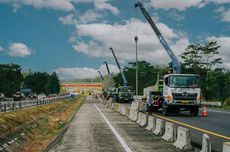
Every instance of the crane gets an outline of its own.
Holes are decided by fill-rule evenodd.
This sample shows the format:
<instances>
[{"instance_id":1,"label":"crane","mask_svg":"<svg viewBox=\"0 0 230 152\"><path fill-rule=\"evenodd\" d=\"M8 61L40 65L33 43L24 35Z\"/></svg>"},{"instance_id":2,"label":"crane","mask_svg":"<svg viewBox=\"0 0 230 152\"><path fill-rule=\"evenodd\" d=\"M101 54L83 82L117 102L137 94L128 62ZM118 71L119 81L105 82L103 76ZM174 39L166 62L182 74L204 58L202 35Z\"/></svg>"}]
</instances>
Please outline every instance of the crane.
<instances>
[{"instance_id":1,"label":"crane","mask_svg":"<svg viewBox=\"0 0 230 152\"><path fill-rule=\"evenodd\" d=\"M112 47L110 49L113 55L117 65L119 69L123 80L123 84L124 86L128 86L128 83L126 79L122 69L121 68L119 63L113 50Z\"/></svg>"},{"instance_id":2,"label":"crane","mask_svg":"<svg viewBox=\"0 0 230 152\"><path fill-rule=\"evenodd\" d=\"M141 2L137 1L139 2L135 3L135 8L139 7L139 8L142 12L144 16L150 25L157 36L160 42L164 48L167 53L170 57L172 61L172 63L173 73L178 74L182 73L181 72L181 65L177 58L171 49L167 42L164 38L163 36L150 16L143 6Z\"/></svg>"},{"instance_id":3,"label":"crane","mask_svg":"<svg viewBox=\"0 0 230 152\"><path fill-rule=\"evenodd\" d=\"M102 82L104 86L106 91L108 91L108 89L105 82L104 78L99 70L98 71L98 72L102 80Z\"/></svg>"},{"instance_id":4,"label":"crane","mask_svg":"<svg viewBox=\"0 0 230 152\"><path fill-rule=\"evenodd\" d=\"M111 87L113 88L115 86L114 83L112 76L109 69L108 64L105 60L104 63L106 66L108 73L110 81Z\"/></svg>"},{"instance_id":5,"label":"crane","mask_svg":"<svg viewBox=\"0 0 230 152\"><path fill-rule=\"evenodd\" d=\"M170 74L164 75L163 81L161 81L163 84L162 95L157 91L153 90L148 98L152 98L151 95L156 96L153 98L155 98L153 102L150 100L147 101L147 109L152 108L153 111L157 110L161 107L163 115L168 115L169 112L173 110L176 111L184 110L188 110L192 116L197 116L199 112L199 108L201 105L201 90L199 86L199 76L195 74L181 74L181 65L177 58L166 41L154 22L147 12L143 6L141 2L137 1L139 2L135 3L135 8L139 7L144 16L157 36L160 42L171 59L172 60L171 65L173 69L173 74ZM160 82L158 77L158 82L155 86L159 86ZM192 88L192 90L189 89Z\"/></svg>"}]
</instances>

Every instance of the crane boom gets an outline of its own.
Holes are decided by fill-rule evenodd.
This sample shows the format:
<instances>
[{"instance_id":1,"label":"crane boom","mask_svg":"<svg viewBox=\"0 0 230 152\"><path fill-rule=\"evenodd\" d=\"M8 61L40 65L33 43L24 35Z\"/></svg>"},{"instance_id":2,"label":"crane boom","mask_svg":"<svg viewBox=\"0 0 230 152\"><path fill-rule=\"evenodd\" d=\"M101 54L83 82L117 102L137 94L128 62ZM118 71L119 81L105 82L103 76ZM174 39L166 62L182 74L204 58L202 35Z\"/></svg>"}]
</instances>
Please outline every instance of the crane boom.
<instances>
[{"instance_id":1,"label":"crane boom","mask_svg":"<svg viewBox=\"0 0 230 152\"><path fill-rule=\"evenodd\" d=\"M104 85L106 90L108 90L108 89L105 82L104 78L99 70L98 71L98 72L102 80L103 85Z\"/></svg>"},{"instance_id":2,"label":"crane boom","mask_svg":"<svg viewBox=\"0 0 230 152\"><path fill-rule=\"evenodd\" d=\"M111 87L114 87L114 84L112 76L109 69L108 64L105 60L104 63L106 66L110 80Z\"/></svg>"},{"instance_id":3,"label":"crane boom","mask_svg":"<svg viewBox=\"0 0 230 152\"><path fill-rule=\"evenodd\" d=\"M113 55L119 69L123 80L124 86L128 86L128 83L123 72L123 70L122 70L118 61L112 48L112 46L110 49Z\"/></svg>"},{"instance_id":4,"label":"crane boom","mask_svg":"<svg viewBox=\"0 0 230 152\"><path fill-rule=\"evenodd\" d=\"M150 16L143 6L142 3L138 1L139 2L135 3L135 8L139 7L144 16L154 31L158 38L160 42L166 51L167 53L170 57L172 61L173 73L180 74L181 72L181 65L177 58L171 49L166 40L165 40L163 36Z\"/></svg>"}]
</instances>

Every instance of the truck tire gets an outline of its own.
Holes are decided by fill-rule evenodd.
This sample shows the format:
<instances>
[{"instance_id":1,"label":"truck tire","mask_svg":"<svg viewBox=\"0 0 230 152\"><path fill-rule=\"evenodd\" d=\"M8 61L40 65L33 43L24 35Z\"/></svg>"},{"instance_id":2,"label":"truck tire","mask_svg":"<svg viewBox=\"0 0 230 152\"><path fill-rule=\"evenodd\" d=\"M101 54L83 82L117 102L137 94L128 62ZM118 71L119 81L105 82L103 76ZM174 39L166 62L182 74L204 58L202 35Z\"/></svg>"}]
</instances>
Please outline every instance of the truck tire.
<instances>
[{"instance_id":1,"label":"truck tire","mask_svg":"<svg viewBox=\"0 0 230 152\"><path fill-rule=\"evenodd\" d=\"M197 116L198 116L199 111L199 107L195 107L190 110L190 115L194 117Z\"/></svg>"},{"instance_id":2,"label":"truck tire","mask_svg":"<svg viewBox=\"0 0 230 152\"><path fill-rule=\"evenodd\" d=\"M168 116L168 108L167 107L163 105L162 108L162 113L164 116Z\"/></svg>"}]
</instances>

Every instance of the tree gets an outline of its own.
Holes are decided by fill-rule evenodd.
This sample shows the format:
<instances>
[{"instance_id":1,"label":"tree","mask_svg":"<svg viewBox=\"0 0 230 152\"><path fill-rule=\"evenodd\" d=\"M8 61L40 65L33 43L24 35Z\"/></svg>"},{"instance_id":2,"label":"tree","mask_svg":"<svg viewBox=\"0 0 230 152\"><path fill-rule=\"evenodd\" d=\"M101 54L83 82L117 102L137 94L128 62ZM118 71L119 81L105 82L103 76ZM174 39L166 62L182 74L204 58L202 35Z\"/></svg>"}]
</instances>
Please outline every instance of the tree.
<instances>
[{"instance_id":1,"label":"tree","mask_svg":"<svg viewBox=\"0 0 230 152\"><path fill-rule=\"evenodd\" d=\"M167 69L166 67L154 66L149 63L145 61L138 61L138 86L139 94L143 94L143 90L146 86L147 87L155 85L157 78L157 74L160 74L161 76L167 73ZM129 62L127 66L125 66L124 70L124 74L130 86L133 86L135 90L136 82L136 62ZM123 81L122 80L121 75L119 72L114 78L114 79L116 86L123 85Z\"/></svg>"},{"instance_id":2,"label":"tree","mask_svg":"<svg viewBox=\"0 0 230 152\"><path fill-rule=\"evenodd\" d=\"M21 67L19 65L15 64L0 64L0 92L3 92L6 96L10 96L17 91L19 91L22 83L23 81L23 75L21 73Z\"/></svg>"},{"instance_id":3,"label":"tree","mask_svg":"<svg viewBox=\"0 0 230 152\"><path fill-rule=\"evenodd\" d=\"M54 72L49 76L47 85L46 86L47 94L55 94L53 93L58 94L60 91L60 84L57 74Z\"/></svg>"},{"instance_id":4,"label":"tree","mask_svg":"<svg viewBox=\"0 0 230 152\"><path fill-rule=\"evenodd\" d=\"M216 64L222 64L221 58L217 58L216 55L219 54L218 49L221 47L214 41L210 41L203 45L199 44L195 44L189 45L181 55L180 55L183 60L182 69L183 72L186 73L195 73L200 75L201 81L201 87L204 95L206 99L210 99L209 96L210 98L209 94L211 93L210 90L209 85L210 87L210 83L209 79L210 79L209 73Z\"/></svg>"}]
</instances>

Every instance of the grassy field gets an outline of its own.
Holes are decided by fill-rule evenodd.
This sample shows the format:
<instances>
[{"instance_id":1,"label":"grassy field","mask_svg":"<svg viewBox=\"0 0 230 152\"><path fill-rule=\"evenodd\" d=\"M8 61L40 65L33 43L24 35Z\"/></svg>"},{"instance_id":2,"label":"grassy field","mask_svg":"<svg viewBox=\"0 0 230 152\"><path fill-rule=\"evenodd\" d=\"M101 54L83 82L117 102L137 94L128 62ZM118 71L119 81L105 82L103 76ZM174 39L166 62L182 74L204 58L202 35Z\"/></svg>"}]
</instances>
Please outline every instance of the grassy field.
<instances>
[{"instance_id":1,"label":"grassy field","mask_svg":"<svg viewBox=\"0 0 230 152\"><path fill-rule=\"evenodd\" d=\"M25 138L23 144L20 148L20 151L27 152L38 152L43 151L47 146L58 134L61 130L70 120L71 115L79 109L84 102L85 98L84 96L80 96L74 100L68 100L68 99L53 103L49 105L45 105L40 107L36 107L12 112L4 113L0 114L0 138L6 135L11 132L15 132L21 128L25 134ZM31 125L33 127L27 127Z\"/></svg>"}]
</instances>

